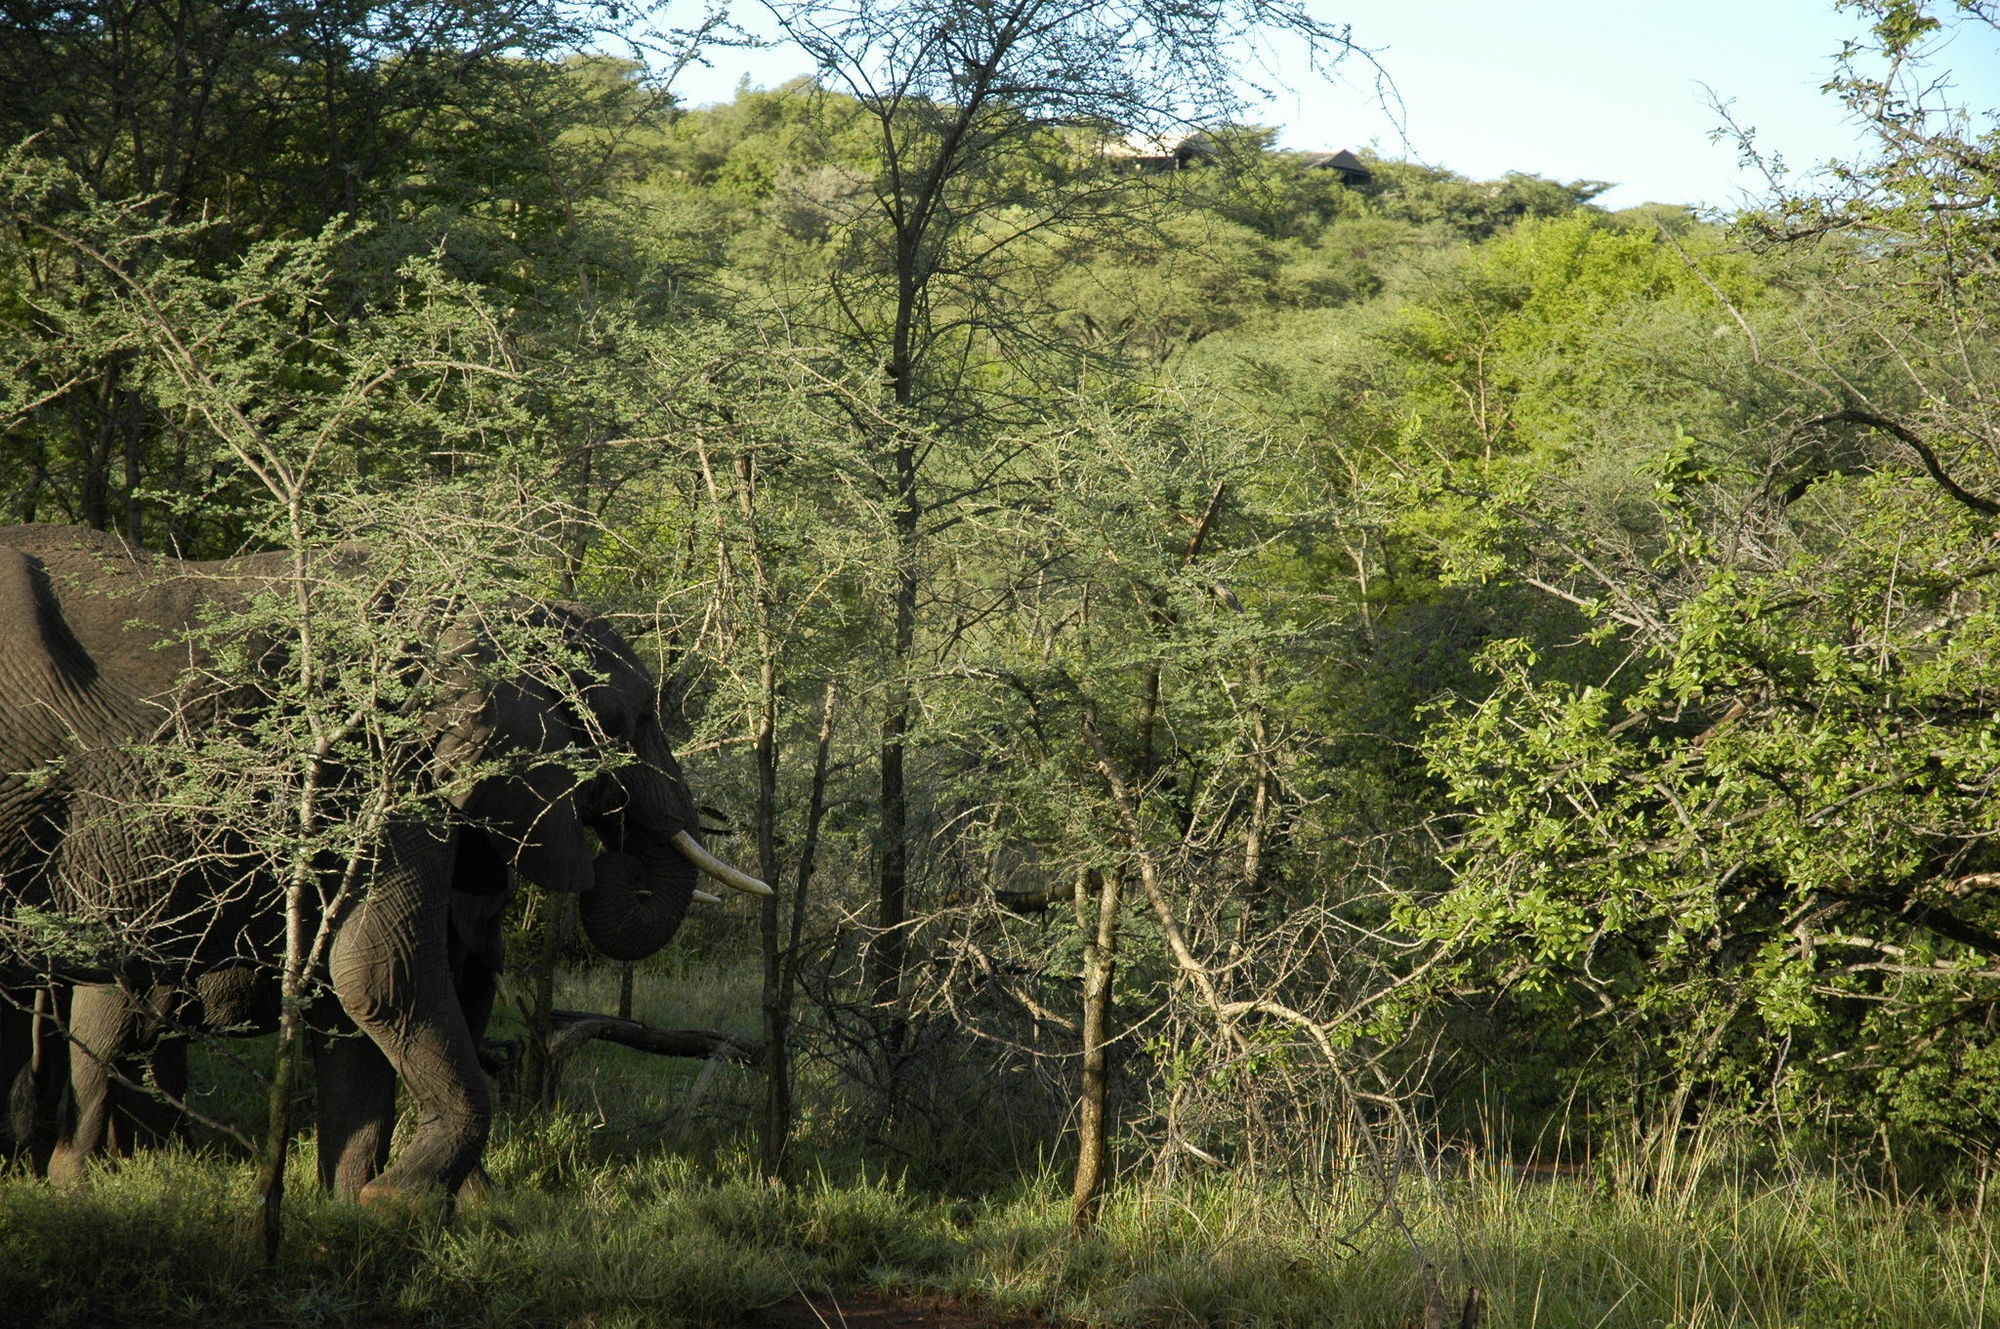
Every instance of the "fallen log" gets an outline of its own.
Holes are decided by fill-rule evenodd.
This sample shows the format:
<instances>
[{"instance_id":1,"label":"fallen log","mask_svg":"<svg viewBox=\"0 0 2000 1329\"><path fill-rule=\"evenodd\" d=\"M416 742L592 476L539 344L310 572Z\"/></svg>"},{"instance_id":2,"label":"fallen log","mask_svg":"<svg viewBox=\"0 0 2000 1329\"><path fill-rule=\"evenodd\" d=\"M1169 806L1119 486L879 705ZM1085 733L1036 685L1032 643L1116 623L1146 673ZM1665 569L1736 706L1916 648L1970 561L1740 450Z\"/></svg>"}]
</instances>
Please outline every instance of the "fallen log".
<instances>
[{"instance_id":1,"label":"fallen log","mask_svg":"<svg viewBox=\"0 0 2000 1329\"><path fill-rule=\"evenodd\" d=\"M722 1060L741 1065L759 1065L763 1056L763 1045L757 1040L712 1030L660 1030L635 1020L600 1013L552 1010L547 1064L558 1071L572 1053L589 1041L600 1039L656 1055ZM479 1063L505 1090L512 1091L518 1076L522 1050L521 1039L486 1039L479 1048Z\"/></svg>"},{"instance_id":2,"label":"fallen log","mask_svg":"<svg viewBox=\"0 0 2000 1329\"><path fill-rule=\"evenodd\" d=\"M707 1058L718 1057L740 1064L756 1064L762 1059L762 1045L759 1041L712 1030L657 1030L639 1021L597 1013L556 1010L551 1012L552 1027L549 1042L551 1061L564 1058L587 1041L600 1039L657 1055Z\"/></svg>"}]
</instances>

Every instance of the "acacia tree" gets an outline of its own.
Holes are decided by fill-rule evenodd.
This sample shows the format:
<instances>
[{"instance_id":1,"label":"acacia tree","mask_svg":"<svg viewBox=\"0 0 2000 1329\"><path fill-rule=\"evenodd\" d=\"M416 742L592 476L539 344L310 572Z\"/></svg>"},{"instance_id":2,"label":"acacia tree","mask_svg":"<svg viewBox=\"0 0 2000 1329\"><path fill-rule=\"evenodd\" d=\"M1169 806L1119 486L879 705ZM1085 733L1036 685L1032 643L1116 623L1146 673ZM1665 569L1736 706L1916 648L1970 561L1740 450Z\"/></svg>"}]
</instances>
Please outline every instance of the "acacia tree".
<instances>
[{"instance_id":1,"label":"acacia tree","mask_svg":"<svg viewBox=\"0 0 2000 1329\"><path fill-rule=\"evenodd\" d=\"M271 944L281 1018L258 1186L268 1255L277 1252L297 1057L334 937L392 847L443 823L447 803L493 770L472 761L442 768L435 749L450 706L486 677L531 674L568 693L568 653L557 633L534 627L518 592L562 565L558 540L576 514L520 501L539 487L508 472L535 459L523 403L532 385L479 293L429 267L408 267L394 312L360 317L337 297L345 234L255 245L243 261L207 276L164 254L144 209L100 202L75 177L17 152L0 162L0 197L17 266L62 262L77 274L56 299L31 305L36 325L0 340L10 403L19 413L37 404L20 386L83 372L112 347L155 413L173 420L222 481L209 502L234 501L222 520L288 552L222 566L195 622L146 626L199 664L172 692L177 725L144 751L145 773L122 792L139 800L70 826L60 849L64 873L116 872L134 856L103 847L128 839L146 852L152 882L88 880L77 898L109 900L108 935L146 943L126 959L155 968L169 987L192 993L197 975L183 972L204 928L231 911L283 925ZM379 449L392 455L491 459L457 484L405 483L392 495L370 485L367 461ZM155 918L153 902L193 899L184 920ZM370 542L366 557L340 546L353 537Z\"/></svg>"},{"instance_id":2,"label":"acacia tree","mask_svg":"<svg viewBox=\"0 0 2000 1329\"><path fill-rule=\"evenodd\" d=\"M59 165L99 199L117 199L152 229L121 262L179 261L210 277L237 263L255 242L337 229L349 260L325 295L348 315L397 299L395 273L408 255L428 256L540 321L575 315L607 273L630 284L631 256L578 214L658 124L668 102L665 85L708 32L651 28L627 7L538 3L437 6L382 0L335 6L278 1L144 0L140 3L22 4L0 13L0 146ZM160 507L207 485L202 451L154 408L128 357L114 350L103 362L54 386L0 443L8 471L3 500L22 520L64 519L197 550L239 534L180 524ZM87 278L64 260L31 264L0 274L0 287L36 304ZM582 52L620 48L654 60L654 77L635 62Z\"/></svg>"},{"instance_id":3,"label":"acacia tree","mask_svg":"<svg viewBox=\"0 0 2000 1329\"><path fill-rule=\"evenodd\" d=\"M536 618L520 591L557 563L571 514L517 506L473 483L388 496L350 494L321 481L269 533L287 552L220 570L207 613L181 637L199 668L177 695L176 728L149 751L163 801L143 811L181 851L160 875L216 881L216 893L247 892L259 918L281 915L284 929L274 964L280 1016L257 1184L268 1260L278 1258L297 1073L309 1020L325 1018L334 939L385 873L442 872L437 859L454 852L438 831L481 779L505 773L500 758L438 761L440 733L456 720L466 697L501 681L531 677L588 712L570 674L570 648ZM596 764L579 752L572 759L577 778L587 778ZM200 975L182 973L175 987L193 991Z\"/></svg>"},{"instance_id":4,"label":"acacia tree","mask_svg":"<svg viewBox=\"0 0 2000 1329\"><path fill-rule=\"evenodd\" d=\"M1304 37L1317 55L1332 59L1347 50L1347 32L1313 19L1302 5L1211 0L1189 7L1134 0L1106 5L1059 0L923 1L820 6L766 0L780 28L816 62L820 82L857 106L874 142L874 170L831 244L838 257L817 323L852 363L878 365L887 409L871 438L869 468L893 515L894 565L884 632L888 674L881 696L876 936L869 980L877 1006L893 1012L903 976L911 867L909 761L917 708L913 679L926 603L926 543L958 522L968 506L1019 501L1034 484L1016 471L1004 430L1038 418L1051 385L1075 373L1046 309L1037 303L1028 240L1048 233L1135 222L1135 184L1097 151L1107 137L1212 123L1240 104L1237 60L1249 43L1278 30ZM889 1020L888 1044L898 1044L900 1022Z\"/></svg>"},{"instance_id":5,"label":"acacia tree","mask_svg":"<svg viewBox=\"0 0 2000 1329\"><path fill-rule=\"evenodd\" d=\"M966 520L957 548L961 604L982 609L956 620L958 654L931 689L934 862L963 885L944 910L922 910L916 924L929 964L907 979L913 1011L974 1037L954 1053L982 1086L1016 1083L1005 1111L968 1122L960 1080L910 1087L906 1111L948 1110L960 1130L1025 1132L1030 1148L1073 1124L1078 1142L1071 1217L1080 1230L1097 1222L1119 1153L1149 1155L1162 1178L1235 1160L1268 1175L1324 1178L1345 1156L1334 1138L1370 1146L1369 1182L1386 1182L1409 1136L1372 1012L1396 979L1375 946L1384 910L1379 894L1341 890L1326 879L1332 856L1284 843L1302 822L1316 779L1295 700L1325 648L1324 628L1286 580L1284 550L1301 537L1299 514L1287 507L1297 460L1183 398L1162 394L1070 396L1066 418L1020 440L1042 482L1037 508Z\"/></svg>"},{"instance_id":6,"label":"acacia tree","mask_svg":"<svg viewBox=\"0 0 2000 1329\"><path fill-rule=\"evenodd\" d=\"M656 341L657 427L672 461L640 487L652 500L635 527L683 549L689 573L666 580L699 589L671 613L694 628L677 649L707 662L681 684L706 694L702 708L719 737L747 738L752 766L746 802L763 880L781 884L787 876L781 846L791 853L791 890L766 897L758 919L763 968L765 1109L760 1125L763 1170L774 1179L784 1177L792 1132L792 1026L803 939L826 816L835 728L844 697L863 687L853 643L867 636L865 601L855 590L881 579L884 515L875 493L851 474L855 439L809 405L813 395L833 395L866 410L853 385L825 377L809 357L711 336L671 352ZM802 781L780 760L788 745L808 749ZM687 477L685 488L670 488L675 476Z\"/></svg>"}]
</instances>

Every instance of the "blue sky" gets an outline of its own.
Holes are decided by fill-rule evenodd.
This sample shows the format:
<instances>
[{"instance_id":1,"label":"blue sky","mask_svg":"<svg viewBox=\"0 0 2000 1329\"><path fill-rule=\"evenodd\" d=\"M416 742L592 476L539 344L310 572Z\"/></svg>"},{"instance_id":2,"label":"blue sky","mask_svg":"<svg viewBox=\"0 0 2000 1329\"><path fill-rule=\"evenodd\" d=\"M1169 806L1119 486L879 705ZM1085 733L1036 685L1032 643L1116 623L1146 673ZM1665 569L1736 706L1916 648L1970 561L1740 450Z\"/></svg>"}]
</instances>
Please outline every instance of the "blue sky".
<instances>
[{"instance_id":1,"label":"blue sky","mask_svg":"<svg viewBox=\"0 0 2000 1329\"><path fill-rule=\"evenodd\" d=\"M1756 191L1757 177L1738 168L1735 146L1708 142L1719 121L1709 95L1731 103L1735 118L1757 129L1759 144L1801 169L1850 152L1857 140L1836 100L1820 93L1843 41L1863 31L1856 15L1835 11L1828 0L1321 0L1321 17L1351 24L1356 43L1373 51L1402 97L1401 127L1377 101L1372 69L1351 58L1325 79L1278 55L1256 80L1283 90L1248 118L1282 128L1281 145L1298 148L1370 147L1486 179L1515 169L1566 180L1587 178L1618 183L1599 201L1613 208L1660 200L1731 208ZM727 100L745 75L754 86L773 86L810 68L799 52L780 49L715 52L711 68L688 70L676 83L676 92L691 105ZM1964 31L1942 45L1935 67L1950 71L1959 102L1990 116L2000 109L2000 47L1992 30Z\"/></svg>"}]
</instances>

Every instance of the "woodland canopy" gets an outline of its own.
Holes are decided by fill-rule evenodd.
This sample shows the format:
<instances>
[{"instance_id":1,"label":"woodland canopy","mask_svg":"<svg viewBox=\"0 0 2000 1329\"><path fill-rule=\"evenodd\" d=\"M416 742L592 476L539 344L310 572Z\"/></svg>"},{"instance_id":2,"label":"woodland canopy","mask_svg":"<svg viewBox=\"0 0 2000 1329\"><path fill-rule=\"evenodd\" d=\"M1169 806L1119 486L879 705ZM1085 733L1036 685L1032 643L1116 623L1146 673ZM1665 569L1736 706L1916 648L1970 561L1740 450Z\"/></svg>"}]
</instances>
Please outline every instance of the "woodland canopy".
<instances>
[{"instance_id":1,"label":"woodland canopy","mask_svg":"<svg viewBox=\"0 0 2000 1329\"><path fill-rule=\"evenodd\" d=\"M1307 1178L1442 1138L1533 1154L1552 1120L1577 1140L1633 1136L1662 1151L1703 1123L1744 1123L1773 1150L1840 1153L1914 1185L1961 1186L2000 1152L2000 406L2000 129L1944 103L1921 58L1942 22L1991 55L1992 5L1866 2L1827 108L1873 130L1869 155L1724 218L1664 204L1607 212L1596 181L1480 180L1362 150L1365 179L1228 119L1226 52L1260 22L1306 28L1334 59L1346 34L1262 3L773 5L823 73L698 110L673 98L674 63L712 33L661 30L639 44L616 5L186 4L9 6L0 36L0 522L76 521L190 557L358 536L388 547L472 531L494 575L610 609L661 675L691 773L740 858L782 889L762 917L703 922L682 946L764 956L762 1160L776 1174L799 1143L851 1142L939 1178L1063 1158L1086 1224L1114 1171L1232 1165ZM1113 145L1176 125L1207 134L1183 169L1143 171ZM562 913L526 901L514 945L521 975L563 955Z\"/></svg>"}]
</instances>

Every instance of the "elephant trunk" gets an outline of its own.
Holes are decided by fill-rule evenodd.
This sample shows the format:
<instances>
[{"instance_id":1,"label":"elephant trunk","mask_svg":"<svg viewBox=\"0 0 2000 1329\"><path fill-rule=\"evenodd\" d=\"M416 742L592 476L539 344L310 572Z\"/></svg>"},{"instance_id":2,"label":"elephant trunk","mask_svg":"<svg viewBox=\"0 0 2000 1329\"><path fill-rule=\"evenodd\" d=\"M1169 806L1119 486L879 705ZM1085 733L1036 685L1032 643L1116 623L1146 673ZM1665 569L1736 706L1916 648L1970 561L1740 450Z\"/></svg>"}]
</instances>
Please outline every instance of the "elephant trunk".
<instances>
[{"instance_id":1,"label":"elephant trunk","mask_svg":"<svg viewBox=\"0 0 2000 1329\"><path fill-rule=\"evenodd\" d=\"M604 850L593 862L595 884L579 897L580 919L587 938L601 953L613 960L627 962L646 958L665 946L680 926L692 898L698 876L696 867L670 843L647 836L628 836L621 847Z\"/></svg>"}]
</instances>

